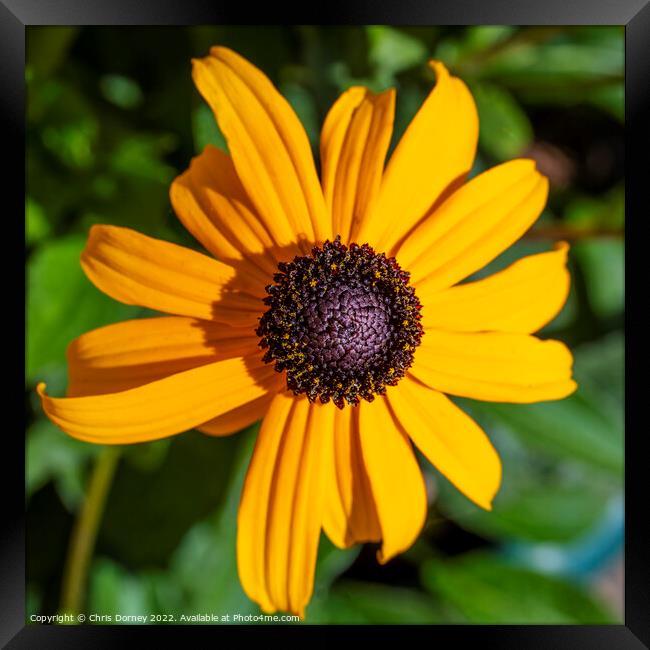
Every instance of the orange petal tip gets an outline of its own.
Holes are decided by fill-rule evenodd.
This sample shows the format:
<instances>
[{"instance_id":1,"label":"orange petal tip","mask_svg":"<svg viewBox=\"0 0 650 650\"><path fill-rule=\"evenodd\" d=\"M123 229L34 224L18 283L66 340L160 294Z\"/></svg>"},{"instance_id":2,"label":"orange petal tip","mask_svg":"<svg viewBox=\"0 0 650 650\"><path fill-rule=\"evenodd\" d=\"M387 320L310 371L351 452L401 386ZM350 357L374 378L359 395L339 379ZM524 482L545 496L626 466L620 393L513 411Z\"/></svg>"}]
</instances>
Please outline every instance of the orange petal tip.
<instances>
[{"instance_id":1,"label":"orange petal tip","mask_svg":"<svg viewBox=\"0 0 650 650\"><path fill-rule=\"evenodd\" d=\"M449 74L448 70L446 66L441 60L432 59L428 61L429 67L433 70L436 76L436 81L439 82L442 76Z\"/></svg>"}]
</instances>

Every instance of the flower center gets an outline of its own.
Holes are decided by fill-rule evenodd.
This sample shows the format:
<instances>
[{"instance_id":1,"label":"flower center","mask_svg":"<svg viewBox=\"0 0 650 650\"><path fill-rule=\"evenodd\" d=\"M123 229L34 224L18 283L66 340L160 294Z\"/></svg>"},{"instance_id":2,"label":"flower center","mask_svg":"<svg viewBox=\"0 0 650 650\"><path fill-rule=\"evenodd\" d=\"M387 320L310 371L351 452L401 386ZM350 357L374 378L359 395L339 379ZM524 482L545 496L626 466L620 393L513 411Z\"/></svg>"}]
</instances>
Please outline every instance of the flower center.
<instances>
[{"instance_id":1,"label":"flower center","mask_svg":"<svg viewBox=\"0 0 650 650\"><path fill-rule=\"evenodd\" d=\"M267 349L263 359L267 363L275 362L275 371L286 371L287 387L296 394L304 393L313 403L318 397L323 404L332 400L340 409L347 403L355 406L362 398L372 402L375 395L385 393L386 386L395 385L412 363L414 350L419 345L423 331L419 321L421 305L408 281L409 274L401 270L395 259L376 253L368 244L344 246L338 236L335 240L313 248L310 256L296 256L292 262L280 263L272 285L265 287L268 295L264 300L269 307L262 317L257 331L261 347Z\"/></svg>"}]
</instances>

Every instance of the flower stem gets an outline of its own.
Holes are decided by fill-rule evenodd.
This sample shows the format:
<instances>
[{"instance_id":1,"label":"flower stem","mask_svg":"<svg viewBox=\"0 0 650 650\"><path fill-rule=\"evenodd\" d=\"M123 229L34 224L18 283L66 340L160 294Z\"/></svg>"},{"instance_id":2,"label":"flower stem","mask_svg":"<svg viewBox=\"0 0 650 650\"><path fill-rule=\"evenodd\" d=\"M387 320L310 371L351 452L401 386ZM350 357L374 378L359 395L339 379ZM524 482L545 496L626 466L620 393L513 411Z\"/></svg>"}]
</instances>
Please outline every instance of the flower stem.
<instances>
[{"instance_id":1,"label":"flower stem","mask_svg":"<svg viewBox=\"0 0 650 650\"><path fill-rule=\"evenodd\" d=\"M88 570L93 553L99 526L108 494L120 455L120 447L105 447L97 458L90 479L85 499L77 518L72 533L62 581L61 612L77 615L83 610Z\"/></svg>"}]
</instances>

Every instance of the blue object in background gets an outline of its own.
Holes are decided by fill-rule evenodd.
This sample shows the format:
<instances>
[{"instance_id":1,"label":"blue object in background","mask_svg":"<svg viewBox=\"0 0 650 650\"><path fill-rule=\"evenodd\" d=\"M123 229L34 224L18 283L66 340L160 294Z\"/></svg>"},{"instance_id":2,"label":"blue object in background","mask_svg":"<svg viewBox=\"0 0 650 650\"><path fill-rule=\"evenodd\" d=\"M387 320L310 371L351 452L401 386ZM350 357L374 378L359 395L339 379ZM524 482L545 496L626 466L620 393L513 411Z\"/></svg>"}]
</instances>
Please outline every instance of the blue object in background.
<instances>
[{"instance_id":1,"label":"blue object in background","mask_svg":"<svg viewBox=\"0 0 650 650\"><path fill-rule=\"evenodd\" d=\"M526 567L544 573L565 577L582 582L590 582L622 551L624 538L624 496L620 494L610 500L602 518L596 526L588 533L574 541L565 544L551 543L539 543L535 544L513 543L503 545L500 551L506 558Z\"/></svg>"}]
</instances>

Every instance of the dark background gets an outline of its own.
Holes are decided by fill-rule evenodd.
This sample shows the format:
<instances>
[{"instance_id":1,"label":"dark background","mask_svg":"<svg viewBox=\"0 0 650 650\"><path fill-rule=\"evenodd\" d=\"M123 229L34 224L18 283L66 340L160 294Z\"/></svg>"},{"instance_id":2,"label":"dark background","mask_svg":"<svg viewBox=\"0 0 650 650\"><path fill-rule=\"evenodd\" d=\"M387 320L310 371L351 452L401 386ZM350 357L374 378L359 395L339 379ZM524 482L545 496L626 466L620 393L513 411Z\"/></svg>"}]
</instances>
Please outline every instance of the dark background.
<instances>
[{"instance_id":1,"label":"dark background","mask_svg":"<svg viewBox=\"0 0 650 650\"><path fill-rule=\"evenodd\" d=\"M315 596L307 612L308 622L451 622L556 623L620 621L622 616L623 182L623 27L471 27L465 28L303 27L97 28L29 28L27 34L27 157L26 238L28 250L27 389L30 423L27 433L27 614L58 612L70 532L103 448L71 440L43 418L33 392L36 381L46 381L51 395L63 395L66 381L65 348L74 337L100 325L150 314L109 300L86 280L77 262L90 224L122 224L153 236L197 246L171 213L168 184L208 142L226 147L210 113L191 83L190 61L218 43L231 46L267 73L300 114L317 156L319 128L332 101L349 85L360 83L378 90L394 85L398 92L394 144L434 83L425 60L438 57L469 84L478 104L481 128L479 153L473 174L512 157L533 156L552 184L547 209L531 231L485 271L493 271L528 253L549 249L557 238L571 242L572 292L564 311L542 334L563 340L574 349L579 392L565 401L523 406L457 400L485 427L504 461L504 483L490 515L473 506L423 461L432 498L427 526L414 547L382 568L375 562L373 546L338 552L323 537ZM215 440L193 431L165 441L121 448L89 573L86 611L101 613L246 613L259 611L243 595L236 576L234 537L239 492L255 431Z\"/></svg>"}]
</instances>

